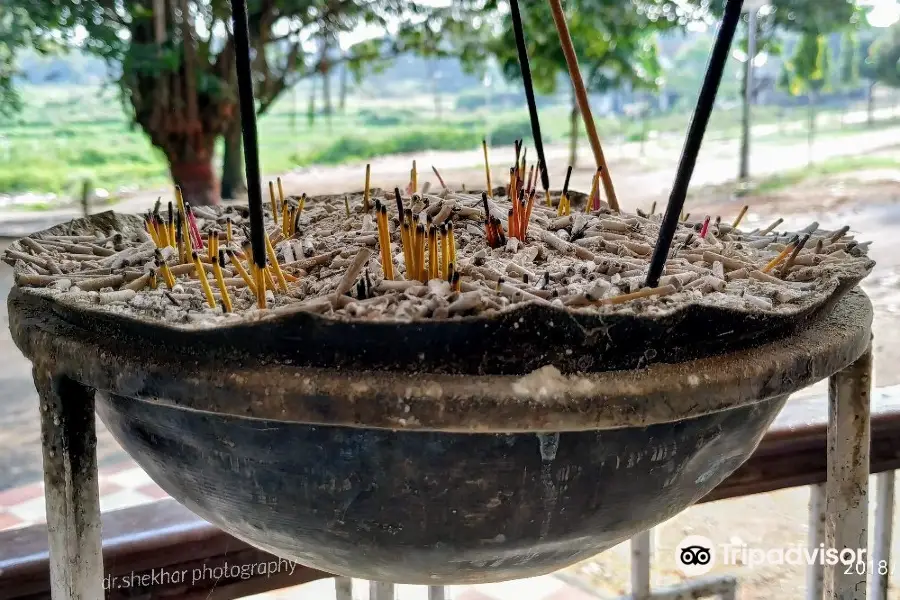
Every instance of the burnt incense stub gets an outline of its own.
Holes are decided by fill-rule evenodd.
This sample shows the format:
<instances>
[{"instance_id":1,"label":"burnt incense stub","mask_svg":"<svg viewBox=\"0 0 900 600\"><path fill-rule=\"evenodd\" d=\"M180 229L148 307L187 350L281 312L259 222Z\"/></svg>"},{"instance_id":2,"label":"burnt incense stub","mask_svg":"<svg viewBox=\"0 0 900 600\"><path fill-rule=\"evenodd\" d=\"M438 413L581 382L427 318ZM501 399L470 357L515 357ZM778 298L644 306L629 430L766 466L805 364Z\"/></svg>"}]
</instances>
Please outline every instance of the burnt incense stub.
<instances>
[{"instance_id":1,"label":"burnt incense stub","mask_svg":"<svg viewBox=\"0 0 900 600\"><path fill-rule=\"evenodd\" d=\"M262 355L277 356L301 365L418 372L521 374L550 364L564 372L587 372L634 368L657 362L675 362L751 346L784 335L832 304L866 275L874 264L847 231L822 231L814 224L805 231L741 231L722 222L687 221L680 224L659 288L642 289L661 216L584 209L588 199L579 193L505 196L498 188L492 196L444 190L439 194L402 194L372 189L370 211L364 210L364 194L289 198L266 207L269 268L254 272L247 241L247 213L241 209L192 208L183 228L166 225L180 220L104 213L58 226L14 243L3 258L15 267L17 285L28 293L43 297L75 324L137 339L155 335L179 351L253 343ZM259 282L265 290L265 309L257 309Z\"/></svg>"}]
</instances>

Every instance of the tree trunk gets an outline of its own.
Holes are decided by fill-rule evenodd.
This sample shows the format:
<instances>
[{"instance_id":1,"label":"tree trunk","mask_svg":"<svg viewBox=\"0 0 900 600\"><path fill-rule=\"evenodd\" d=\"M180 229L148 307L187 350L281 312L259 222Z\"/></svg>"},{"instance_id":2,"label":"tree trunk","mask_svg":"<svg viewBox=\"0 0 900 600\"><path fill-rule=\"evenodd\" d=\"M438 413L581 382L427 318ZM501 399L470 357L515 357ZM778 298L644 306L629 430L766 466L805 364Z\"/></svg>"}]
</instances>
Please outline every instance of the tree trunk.
<instances>
[{"instance_id":1,"label":"tree trunk","mask_svg":"<svg viewBox=\"0 0 900 600\"><path fill-rule=\"evenodd\" d=\"M242 151L242 134L240 120L235 118L224 136L224 148L222 169L221 190L222 199L234 199L248 191L244 175Z\"/></svg>"},{"instance_id":2,"label":"tree trunk","mask_svg":"<svg viewBox=\"0 0 900 600\"><path fill-rule=\"evenodd\" d=\"M179 160L170 158L170 169L173 180L176 185L180 186L185 200L193 205L215 205L219 203L219 191L213 165L212 160L196 161Z\"/></svg>"},{"instance_id":3,"label":"tree trunk","mask_svg":"<svg viewBox=\"0 0 900 600\"><path fill-rule=\"evenodd\" d=\"M874 117L875 103L874 92L875 82L870 82L867 92L867 125L871 127L874 123Z\"/></svg>"},{"instance_id":4,"label":"tree trunk","mask_svg":"<svg viewBox=\"0 0 900 600\"><path fill-rule=\"evenodd\" d=\"M331 131L332 119L332 105L330 79L330 69L325 69L322 74L323 96L323 111L326 117L328 130Z\"/></svg>"},{"instance_id":5,"label":"tree trunk","mask_svg":"<svg viewBox=\"0 0 900 600\"><path fill-rule=\"evenodd\" d=\"M742 104L739 172L738 177L740 181L745 181L749 178L750 130L751 113L748 90L751 83L751 71L752 59L749 58L744 64L744 72L742 80L742 89L741 100Z\"/></svg>"},{"instance_id":6,"label":"tree trunk","mask_svg":"<svg viewBox=\"0 0 900 600\"><path fill-rule=\"evenodd\" d=\"M346 104L346 100L348 92L348 83L349 69L345 63L341 68L339 95L339 110L342 114L345 112Z\"/></svg>"},{"instance_id":7,"label":"tree trunk","mask_svg":"<svg viewBox=\"0 0 900 600\"><path fill-rule=\"evenodd\" d=\"M577 101L573 87L572 96L572 106L570 116L570 137L569 160L569 166L575 169L577 160L578 135L580 124L580 115Z\"/></svg>"},{"instance_id":8,"label":"tree trunk","mask_svg":"<svg viewBox=\"0 0 900 600\"><path fill-rule=\"evenodd\" d=\"M808 106L808 134L807 138L808 146L808 164L811 165L813 161L813 149L816 125L816 114L815 110L816 104L816 92L810 92L807 94Z\"/></svg>"},{"instance_id":9,"label":"tree trunk","mask_svg":"<svg viewBox=\"0 0 900 600\"><path fill-rule=\"evenodd\" d=\"M311 130L315 126L316 107L315 103L317 91L317 85L316 85L318 78L314 77L313 76L311 84L309 100L307 110L307 127Z\"/></svg>"}]
</instances>

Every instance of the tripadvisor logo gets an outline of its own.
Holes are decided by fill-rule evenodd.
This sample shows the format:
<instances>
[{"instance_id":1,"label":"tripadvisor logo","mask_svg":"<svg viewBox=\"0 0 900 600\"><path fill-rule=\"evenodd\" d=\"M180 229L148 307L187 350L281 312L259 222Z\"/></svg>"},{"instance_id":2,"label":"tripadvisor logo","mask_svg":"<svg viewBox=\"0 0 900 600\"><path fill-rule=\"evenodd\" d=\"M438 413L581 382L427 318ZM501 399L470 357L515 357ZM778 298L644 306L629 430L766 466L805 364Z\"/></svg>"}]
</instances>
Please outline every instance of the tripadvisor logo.
<instances>
[{"instance_id":1,"label":"tripadvisor logo","mask_svg":"<svg viewBox=\"0 0 900 600\"><path fill-rule=\"evenodd\" d=\"M676 566L686 576L691 577L705 574L713 569L715 562L715 548L713 542L706 537L693 535L685 538L679 543L675 550Z\"/></svg>"}]
</instances>

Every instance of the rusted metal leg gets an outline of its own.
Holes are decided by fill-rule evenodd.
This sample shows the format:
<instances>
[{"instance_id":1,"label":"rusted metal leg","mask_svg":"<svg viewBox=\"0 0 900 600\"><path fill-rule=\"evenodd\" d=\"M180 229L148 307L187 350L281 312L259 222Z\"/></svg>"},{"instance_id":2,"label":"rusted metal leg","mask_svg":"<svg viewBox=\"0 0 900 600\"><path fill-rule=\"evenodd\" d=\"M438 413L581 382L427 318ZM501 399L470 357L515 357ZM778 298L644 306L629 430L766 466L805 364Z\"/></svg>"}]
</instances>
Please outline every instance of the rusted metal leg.
<instances>
[{"instance_id":1,"label":"rusted metal leg","mask_svg":"<svg viewBox=\"0 0 900 600\"><path fill-rule=\"evenodd\" d=\"M808 538L808 546L813 553L825 541L825 527L826 493L824 484L810 486L810 495L808 521L809 525ZM818 561L811 561L807 567L806 576L806 600L822 600L824 587L824 565Z\"/></svg>"},{"instance_id":2,"label":"rusted metal leg","mask_svg":"<svg viewBox=\"0 0 900 600\"><path fill-rule=\"evenodd\" d=\"M35 364L33 374L40 401L46 512L49 542L51 591L53 600L98 600L104 598L101 530L93 392L70 379L53 373L50 369Z\"/></svg>"},{"instance_id":3,"label":"rusted metal leg","mask_svg":"<svg viewBox=\"0 0 900 600\"><path fill-rule=\"evenodd\" d=\"M345 577L335 577L335 592L336 600L352 600L352 579Z\"/></svg>"},{"instance_id":4,"label":"rusted metal leg","mask_svg":"<svg viewBox=\"0 0 900 600\"><path fill-rule=\"evenodd\" d=\"M652 528L635 535L631 540L631 595L636 600L644 600L651 597L650 574L652 551Z\"/></svg>"},{"instance_id":5,"label":"rusted metal leg","mask_svg":"<svg viewBox=\"0 0 900 600\"><path fill-rule=\"evenodd\" d=\"M445 600L446 596L446 591L445 587L441 586L429 586L428 591L428 600Z\"/></svg>"},{"instance_id":6,"label":"rusted metal leg","mask_svg":"<svg viewBox=\"0 0 900 600\"><path fill-rule=\"evenodd\" d=\"M893 523L895 483L895 471L888 471L876 475L876 497L874 546L872 550L871 574L872 578L870 596L872 600L887 600L891 562L892 527Z\"/></svg>"},{"instance_id":7,"label":"rusted metal leg","mask_svg":"<svg viewBox=\"0 0 900 600\"><path fill-rule=\"evenodd\" d=\"M870 399L872 356L871 347L850 366L829 378L828 476L826 486L826 547L836 549L846 559L855 561L849 566L840 561L833 565L826 565L825 600L864 600L866 596L866 566L856 564L860 559L868 561L868 556L859 553L867 548L867 525L870 434Z\"/></svg>"}]
</instances>

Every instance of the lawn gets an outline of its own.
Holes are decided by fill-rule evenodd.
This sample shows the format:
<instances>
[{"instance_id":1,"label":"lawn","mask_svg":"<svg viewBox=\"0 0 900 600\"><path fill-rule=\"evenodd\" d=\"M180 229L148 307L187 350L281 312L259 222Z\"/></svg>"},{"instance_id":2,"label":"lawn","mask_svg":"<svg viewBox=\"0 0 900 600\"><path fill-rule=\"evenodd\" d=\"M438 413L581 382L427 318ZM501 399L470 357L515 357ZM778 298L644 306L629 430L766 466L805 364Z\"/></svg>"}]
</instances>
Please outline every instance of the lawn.
<instances>
[{"instance_id":1,"label":"lawn","mask_svg":"<svg viewBox=\"0 0 900 600\"><path fill-rule=\"evenodd\" d=\"M43 86L24 88L25 110L12 122L0 122L0 194L20 194L28 192L74 196L86 179L115 195L118 191L160 185L169 180L164 156L152 146L139 128L132 127L114 88ZM372 93L350 96L344 111L327 118L319 113L311 123L307 117L308 92L301 88L296 95L287 93L259 122L261 163L263 173L281 173L300 166L366 160L376 156L431 150L461 150L477 147L485 136L494 144L511 144L515 138L531 138L526 108L455 110L456 98L443 96L439 119L432 96L413 89L387 97ZM597 118L597 124L603 138L610 141L637 140L650 133L680 135L687 127L689 114L669 114L647 119ZM546 143L565 143L569 134L569 110L564 102L541 109L541 120ZM736 108L716 110L711 121L708 139L736 138L740 130L740 112ZM768 107L754 107L755 125L786 120L802 120L802 110L787 114ZM835 117L824 114L820 134L840 130ZM772 132L760 135L780 135L773 127ZM798 135L795 130L782 135Z\"/></svg>"}]
</instances>

